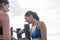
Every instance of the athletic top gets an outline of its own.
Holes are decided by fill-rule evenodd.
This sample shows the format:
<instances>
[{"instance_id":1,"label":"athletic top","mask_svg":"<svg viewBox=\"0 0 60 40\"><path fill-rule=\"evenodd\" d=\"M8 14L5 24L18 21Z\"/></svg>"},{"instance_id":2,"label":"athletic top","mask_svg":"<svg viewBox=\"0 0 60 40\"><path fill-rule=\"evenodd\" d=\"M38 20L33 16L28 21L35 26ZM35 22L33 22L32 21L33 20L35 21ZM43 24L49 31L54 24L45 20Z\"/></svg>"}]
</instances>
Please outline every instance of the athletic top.
<instances>
[{"instance_id":1,"label":"athletic top","mask_svg":"<svg viewBox=\"0 0 60 40\"><path fill-rule=\"evenodd\" d=\"M32 39L37 38L41 38L41 32L39 28L38 27L38 22L35 29L33 32L30 32L30 37L31 35Z\"/></svg>"},{"instance_id":2,"label":"athletic top","mask_svg":"<svg viewBox=\"0 0 60 40\"><path fill-rule=\"evenodd\" d=\"M1 25L0 28L0 35L3 35L3 29Z\"/></svg>"}]
</instances>

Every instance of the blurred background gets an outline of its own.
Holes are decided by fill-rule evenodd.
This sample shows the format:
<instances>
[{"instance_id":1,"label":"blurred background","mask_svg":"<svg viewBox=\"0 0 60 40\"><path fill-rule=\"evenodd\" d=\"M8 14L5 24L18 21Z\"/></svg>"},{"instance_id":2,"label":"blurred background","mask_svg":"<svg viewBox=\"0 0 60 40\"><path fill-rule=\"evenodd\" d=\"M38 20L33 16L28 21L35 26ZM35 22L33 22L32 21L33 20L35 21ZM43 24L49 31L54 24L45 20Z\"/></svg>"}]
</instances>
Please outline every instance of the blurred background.
<instances>
[{"instance_id":1,"label":"blurred background","mask_svg":"<svg viewBox=\"0 0 60 40\"><path fill-rule=\"evenodd\" d=\"M15 28L13 29L16 30L16 28L20 28L23 29L24 27L25 22L24 15L26 12L26 11L31 10L37 13L40 18L41 21L44 21L45 24L47 29L47 39L50 40L60 40L60 0L9 0L10 4L10 9L9 7L10 11L8 12L10 19L10 27L11 27ZM16 39L16 34L14 32L14 36ZM24 33L23 36L24 38Z\"/></svg>"}]
</instances>

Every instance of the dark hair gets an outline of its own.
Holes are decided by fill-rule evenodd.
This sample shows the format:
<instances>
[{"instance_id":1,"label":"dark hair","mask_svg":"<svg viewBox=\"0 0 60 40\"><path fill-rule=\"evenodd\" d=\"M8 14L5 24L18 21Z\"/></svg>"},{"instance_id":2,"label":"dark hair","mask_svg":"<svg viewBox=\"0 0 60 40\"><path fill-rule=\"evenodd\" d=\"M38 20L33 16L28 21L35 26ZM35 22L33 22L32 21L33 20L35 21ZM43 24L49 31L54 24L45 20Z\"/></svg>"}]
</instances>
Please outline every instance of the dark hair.
<instances>
[{"instance_id":1,"label":"dark hair","mask_svg":"<svg viewBox=\"0 0 60 40\"><path fill-rule=\"evenodd\" d=\"M32 15L38 22L39 20L39 18L36 12L31 11L27 11L25 15L26 16Z\"/></svg>"},{"instance_id":2,"label":"dark hair","mask_svg":"<svg viewBox=\"0 0 60 40\"><path fill-rule=\"evenodd\" d=\"M0 0L0 9L2 7L2 3L7 4L9 4L9 1L7 0Z\"/></svg>"},{"instance_id":3,"label":"dark hair","mask_svg":"<svg viewBox=\"0 0 60 40\"><path fill-rule=\"evenodd\" d=\"M9 1L7 0L0 0L0 5L1 3L8 4L9 4Z\"/></svg>"}]
</instances>

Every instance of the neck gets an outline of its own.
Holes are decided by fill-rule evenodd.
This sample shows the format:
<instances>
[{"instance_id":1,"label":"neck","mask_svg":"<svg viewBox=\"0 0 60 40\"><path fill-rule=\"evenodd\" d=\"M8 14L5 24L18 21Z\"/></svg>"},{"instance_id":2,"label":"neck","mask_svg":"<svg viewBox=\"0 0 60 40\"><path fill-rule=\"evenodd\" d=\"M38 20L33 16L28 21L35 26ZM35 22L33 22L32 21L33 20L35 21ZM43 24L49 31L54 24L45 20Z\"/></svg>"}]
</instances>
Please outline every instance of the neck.
<instances>
[{"instance_id":1,"label":"neck","mask_svg":"<svg viewBox=\"0 0 60 40\"><path fill-rule=\"evenodd\" d=\"M38 21L35 19L32 21L32 26L36 25Z\"/></svg>"}]
</instances>

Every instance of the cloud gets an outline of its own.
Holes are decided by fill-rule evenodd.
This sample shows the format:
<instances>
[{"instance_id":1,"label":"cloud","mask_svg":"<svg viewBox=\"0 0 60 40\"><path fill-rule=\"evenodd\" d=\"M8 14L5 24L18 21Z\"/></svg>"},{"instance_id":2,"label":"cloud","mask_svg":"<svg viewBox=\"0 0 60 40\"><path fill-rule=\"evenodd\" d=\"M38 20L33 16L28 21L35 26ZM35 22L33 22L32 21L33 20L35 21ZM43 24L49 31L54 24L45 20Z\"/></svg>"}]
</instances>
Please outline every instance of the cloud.
<instances>
[{"instance_id":1,"label":"cloud","mask_svg":"<svg viewBox=\"0 0 60 40\"><path fill-rule=\"evenodd\" d=\"M10 3L10 10L12 13L11 17L12 16L20 16L27 10L25 8L21 8L16 0L11 0Z\"/></svg>"}]
</instances>

